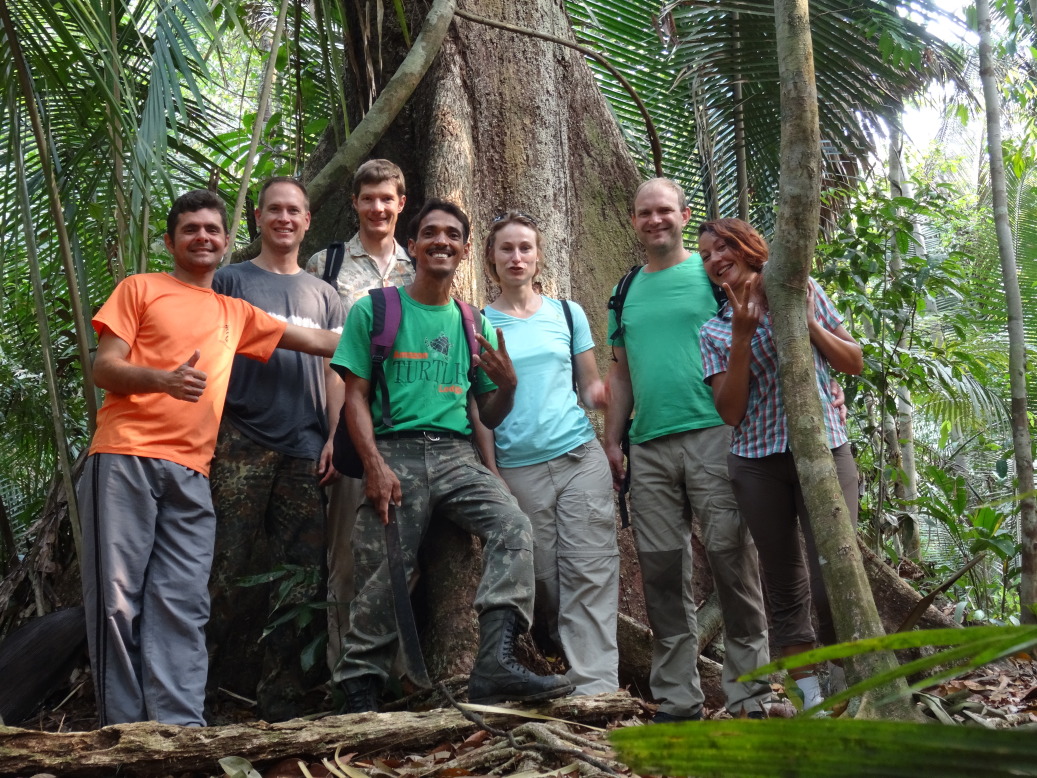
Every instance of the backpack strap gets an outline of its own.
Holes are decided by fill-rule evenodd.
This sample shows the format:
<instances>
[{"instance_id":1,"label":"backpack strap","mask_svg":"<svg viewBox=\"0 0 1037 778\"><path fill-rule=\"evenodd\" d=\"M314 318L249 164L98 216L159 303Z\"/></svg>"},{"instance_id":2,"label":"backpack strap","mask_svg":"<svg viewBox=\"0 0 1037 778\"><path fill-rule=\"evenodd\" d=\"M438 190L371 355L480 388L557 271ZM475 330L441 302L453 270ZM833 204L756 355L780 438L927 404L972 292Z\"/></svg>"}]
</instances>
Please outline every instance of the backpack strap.
<instances>
[{"instance_id":1,"label":"backpack strap","mask_svg":"<svg viewBox=\"0 0 1037 778\"><path fill-rule=\"evenodd\" d=\"M324 273L323 271L322 279L333 286L336 286L336 280L343 262L345 253L345 243L338 241L330 244L326 252Z\"/></svg>"},{"instance_id":2,"label":"backpack strap","mask_svg":"<svg viewBox=\"0 0 1037 778\"><path fill-rule=\"evenodd\" d=\"M623 336L625 332L622 321L623 308L626 296L633 281L638 272L642 269L643 265L635 265L622 277L616 287L616 291L609 300L608 307L614 314L616 327L609 337L613 344L612 358L615 363L614 340ZM631 475L629 463L629 433L631 420L627 419L621 442L621 448L627 461L618 496L618 502L621 519L621 527L626 529L630 524L627 502L627 496L629 491Z\"/></svg>"},{"instance_id":3,"label":"backpack strap","mask_svg":"<svg viewBox=\"0 0 1037 778\"><path fill-rule=\"evenodd\" d=\"M574 327L573 318L568 299L561 298L560 302L569 333L570 357L572 376L572 391L578 395L575 365L574 336Z\"/></svg>"},{"instance_id":4,"label":"backpack strap","mask_svg":"<svg viewBox=\"0 0 1037 778\"><path fill-rule=\"evenodd\" d=\"M372 301L372 316L370 349L372 365L372 382L381 389L382 421L383 426L390 428L394 426L391 414L388 389L383 366L385 359L390 353L400 327L402 311L399 289L394 286L382 288L374 288L369 291Z\"/></svg>"},{"instance_id":5,"label":"backpack strap","mask_svg":"<svg viewBox=\"0 0 1037 778\"><path fill-rule=\"evenodd\" d=\"M460 311L462 319L462 326L469 351L470 363L468 374L470 385L474 388L477 365L472 357L477 356L480 352L480 346L476 338L476 334L481 332L481 322L482 314L480 310L473 305L454 298L455 303Z\"/></svg>"},{"instance_id":6,"label":"backpack strap","mask_svg":"<svg viewBox=\"0 0 1037 778\"><path fill-rule=\"evenodd\" d=\"M615 340L624 336L625 331L622 322L623 309L628 291L636 275L642 269L643 265L635 265L622 277L616 287L616 292L610 297L607 308L614 313L616 328L609 334L609 338L613 345ZM612 360L616 361L614 350Z\"/></svg>"}]
</instances>

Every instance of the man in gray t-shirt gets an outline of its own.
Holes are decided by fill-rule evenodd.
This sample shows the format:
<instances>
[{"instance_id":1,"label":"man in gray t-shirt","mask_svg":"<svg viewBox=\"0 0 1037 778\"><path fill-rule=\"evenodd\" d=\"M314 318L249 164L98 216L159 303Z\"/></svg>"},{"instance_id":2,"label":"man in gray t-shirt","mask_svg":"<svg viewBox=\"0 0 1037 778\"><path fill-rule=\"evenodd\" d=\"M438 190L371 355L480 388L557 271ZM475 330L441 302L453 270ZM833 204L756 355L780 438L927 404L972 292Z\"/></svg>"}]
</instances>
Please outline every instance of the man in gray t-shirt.
<instances>
[{"instance_id":1,"label":"man in gray t-shirt","mask_svg":"<svg viewBox=\"0 0 1037 778\"><path fill-rule=\"evenodd\" d=\"M207 630L210 658L210 689L222 686L258 700L260 717L275 722L312 712L319 700L307 702L305 695L326 677L318 668L304 674L300 660L305 648L323 633L324 621L318 612L304 629L291 620L278 626L259 644L262 626L292 609L323 597L326 558L324 485L338 477L331 464L331 439L343 401L342 382L323 359L280 349L266 364L235 358L210 478L217 523L214 563L210 579L211 617ZM305 189L292 178L275 178L263 185L255 215L263 246L256 259L219 269L213 280L214 291L246 300L274 316L299 325L341 332L345 314L338 294L325 283L300 269L297 254L310 220ZM278 589L287 576L269 586L240 587L241 577L280 571L298 577L286 599ZM263 659L243 657L240 652L258 644ZM253 669L260 660L262 669L257 679ZM256 612L270 615L257 623Z\"/></svg>"},{"instance_id":2,"label":"man in gray t-shirt","mask_svg":"<svg viewBox=\"0 0 1037 778\"><path fill-rule=\"evenodd\" d=\"M359 219L359 232L345 245L342 263L333 283L340 295L347 315L354 302L367 296L369 289L392 286L402 287L414 280L415 270L409 255L394 239L397 222L406 202L404 177L399 167L388 160L372 159L361 165L354 174L352 203ZM358 508L363 499L362 479L343 477L331 489L327 532L329 576L328 595L332 604L328 611L329 636L327 658L329 668L334 671L342 652L342 642L349 625L349 605L354 596L352 547L351 538ZM311 257L306 266L307 271L322 278L329 252L324 250Z\"/></svg>"}]
</instances>

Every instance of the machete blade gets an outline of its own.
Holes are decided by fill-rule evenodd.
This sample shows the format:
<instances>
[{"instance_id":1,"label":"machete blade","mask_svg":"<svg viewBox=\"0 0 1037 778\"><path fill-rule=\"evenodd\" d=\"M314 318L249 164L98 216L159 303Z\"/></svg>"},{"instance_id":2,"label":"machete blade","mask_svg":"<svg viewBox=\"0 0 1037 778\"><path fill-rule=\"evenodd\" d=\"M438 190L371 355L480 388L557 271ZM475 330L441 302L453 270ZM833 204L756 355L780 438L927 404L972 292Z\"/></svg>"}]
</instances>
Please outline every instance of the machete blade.
<instances>
[{"instance_id":1,"label":"machete blade","mask_svg":"<svg viewBox=\"0 0 1037 778\"><path fill-rule=\"evenodd\" d=\"M388 521L385 525L385 538L397 628L405 667L408 675L415 684L426 689L432 688L423 657L411 602L398 525L394 506L390 504L388 508Z\"/></svg>"}]
</instances>

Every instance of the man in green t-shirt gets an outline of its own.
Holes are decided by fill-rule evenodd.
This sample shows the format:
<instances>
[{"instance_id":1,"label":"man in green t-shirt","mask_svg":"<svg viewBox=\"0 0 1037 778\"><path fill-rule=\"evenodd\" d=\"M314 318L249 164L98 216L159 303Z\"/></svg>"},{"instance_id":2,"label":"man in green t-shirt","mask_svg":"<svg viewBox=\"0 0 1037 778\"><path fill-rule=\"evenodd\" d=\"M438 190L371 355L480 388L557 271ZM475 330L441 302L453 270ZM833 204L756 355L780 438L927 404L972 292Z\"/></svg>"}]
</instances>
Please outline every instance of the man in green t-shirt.
<instances>
[{"instance_id":1,"label":"man in green t-shirt","mask_svg":"<svg viewBox=\"0 0 1037 778\"><path fill-rule=\"evenodd\" d=\"M397 636L382 527L387 522L390 503L395 508L408 577L413 571L421 538L434 511L483 540L483 573L474 604L480 620L480 646L469 684L469 702L540 701L571 693L573 686L564 676L537 676L514 661L515 638L531 624L534 582L531 525L503 484L481 464L472 445L467 398L471 389L483 424L492 429L510 412L517 380L502 337L482 319L481 354L470 357L460 310L449 295L454 273L470 251L469 218L454 203L430 199L411 223L409 249L417 264L415 280L400 290L401 322L391 352L383 364L393 425L387 428L381 416L381 388L372 385L371 344L372 298L360 299L350 310L342 338L331 365L345 377L345 411L349 432L363 465L365 496L353 534L354 570L357 594L351 605L343 655L333 676L346 692L346 710L351 713L375 710L394 656ZM470 358L478 367L473 387L468 374Z\"/></svg>"},{"instance_id":2,"label":"man in green t-shirt","mask_svg":"<svg viewBox=\"0 0 1037 778\"><path fill-rule=\"evenodd\" d=\"M763 717L772 698L768 683L738 683L735 678L769 662L767 628L755 548L735 503L726 468L732 428L724 425L714 407L710 388L704 383L698 340L698 328L714 315L717 306L699 256L683 246L683 230L691 216L683 192L675 182L659 178L644 182L635 193L632 216L633 228L646 251L647 263L630 285L622 311L623 333L616 333L614 314L609 328L616 360L609 377L610 401L606 413L605 449L617 483L622 479L623 459L620 443L630 412L636 411L630 431L631 511L648 615L655 642L650 682L653 695L660 704L656 723L700 719L703 699L697 668L698 644L696 609L692 586L691 511L701 520L701 534L720 601L725 631L724 689L730 714Z\"/></svg>"}]
</instances>

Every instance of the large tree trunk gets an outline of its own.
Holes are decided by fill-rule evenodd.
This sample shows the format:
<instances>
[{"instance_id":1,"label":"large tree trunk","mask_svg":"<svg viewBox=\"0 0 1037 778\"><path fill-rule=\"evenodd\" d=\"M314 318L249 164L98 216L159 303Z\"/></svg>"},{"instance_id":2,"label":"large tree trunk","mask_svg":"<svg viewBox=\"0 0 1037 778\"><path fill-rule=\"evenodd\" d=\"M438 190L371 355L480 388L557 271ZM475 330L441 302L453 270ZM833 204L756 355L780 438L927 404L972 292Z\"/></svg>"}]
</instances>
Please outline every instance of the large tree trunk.
<instances>
[{"instance_id":1,"label":"large tree trunk","mask_svg":"<svg viewBox=\"0 0 1037 778\"><path fill-rule=\"evenodd\" d=\"M765 278L767 296L774 319L774 335L779 357L781 386L790 428L791 445L820 559L826 590L840 595L830 599L837 636L844 641L883 635L883 630L868 583L821 421L823 417L818 393L801 389L815 384L815 373L806 322L806 303L809 273L818 230L820 206L820 149L816 92L807 0L775 0L775 9L782 111L780 193L775 239ZM889 703L879 701L907 691L902 680L881 688L876 695L866 695L860 713L878 713L899 718L911 718L910 700L899 696ZM895 667L897 661L890 651L868 655L847 663L851 681L857 681Z\"/></svg>"},{"instance_id":2,"label":"large tree trunk","mask_svg":"<svg viewBox=\"0 0 1037 778\"><path fill-rule=\"evenodd\" d=\"M1034 475L1031 437L1027 409L1026 364L1026 349L1022 307L1013 240L1009 222L1006 184L1001 139L1001 118L1000 101L992 54L990 10L988 0L976 0L977 21L980 38L979 50L981 79L985 105L994 218L1008 315L1009 363L1013 440L1020 511L1019 537L1022 545L1022 573L1020 585L1021 619L1022 623L1037 624L1037 500L1034 496Z\"/></svg>"},{"instance_id":3,"label":"large tree trunk","mask_svg":"<svg viewBox=\"0 0 1037 778\"><path fill-rule=\"evenodd\" d=\"M629 222L627 202L640 178L617 126L582 56L566 47L456 18L440 51L414 95L370 154L390 158L402 166L408 183L408 203L396 238L404 243L407 222L429 196L456 200L472 218L473 248L470 261L458 271L454 292L459 297L484 305L494 293L483 267L483 240L491 219L511 207L533 215L545 233L546 266L542 279L545 293L575 299L586 308L597 343L603 343L607 319L605 304L612 285L639 254ZM419 609L425 619L424 644L430 670L436 678L470 671L478 628L469 602L481 569L476 549L465 534L434 525L426 541ZM573 41L562 0L531 0L521 3L479 0L465 4L465 11ZM349 204L349 180L343 176L340 187L315 210L306 249L316 249L333 239L349 238L356 226ZM386 25L380 52L354 70L375 81L373 90L365 84L347 84L346 94L378 94L406 53L397 31ZM330 129L305 174L311 179L333 153L334 136ZM411 30L420 28L427 9L423 2L404 2ZM356 38L360 25L349 23L354 36L353 56L361 59L371 51ZM363 112L356 103L350 125L355 127Z\"/></svg>"}]
</instances>

